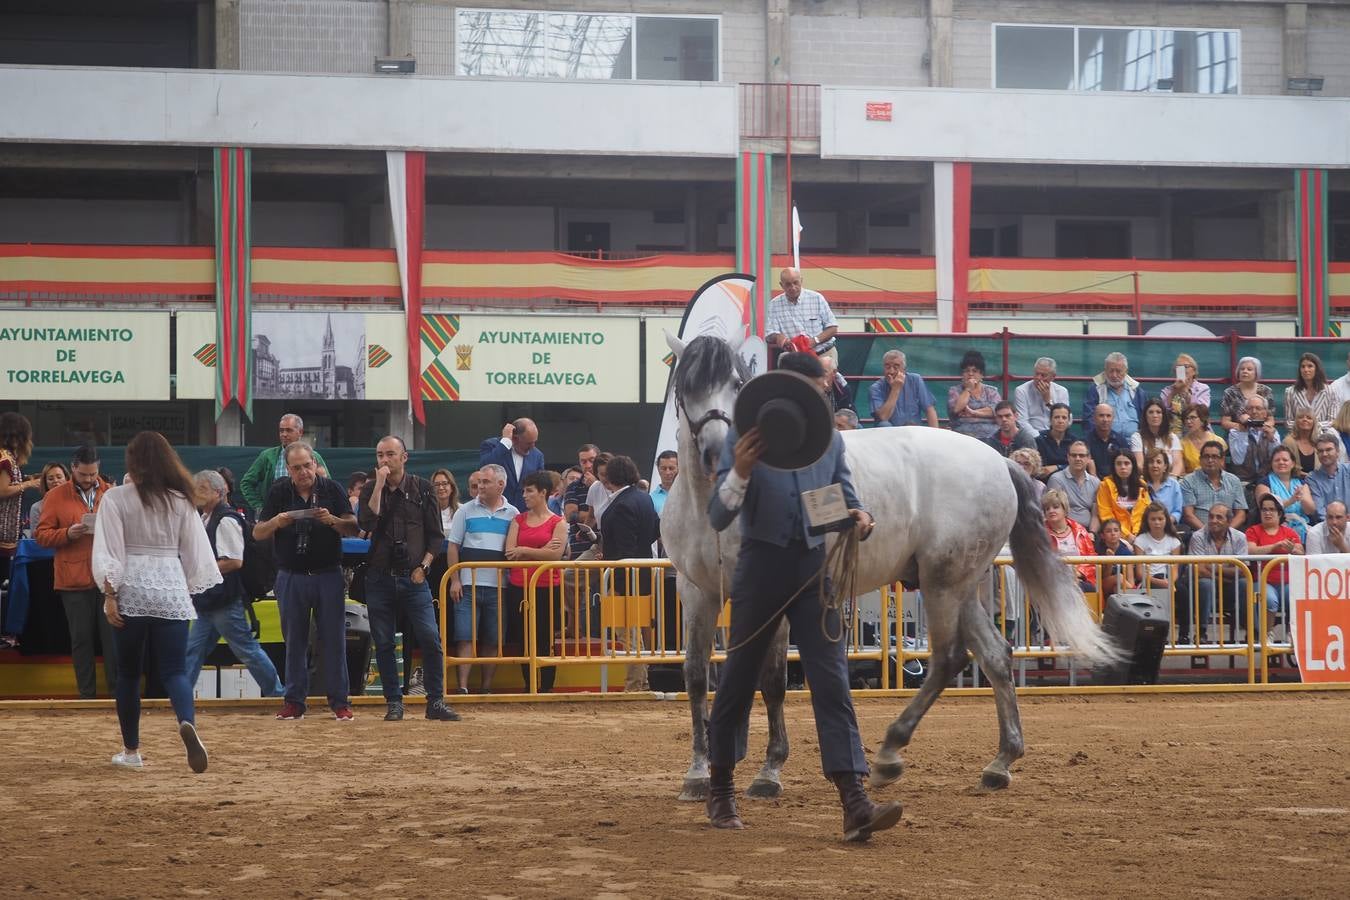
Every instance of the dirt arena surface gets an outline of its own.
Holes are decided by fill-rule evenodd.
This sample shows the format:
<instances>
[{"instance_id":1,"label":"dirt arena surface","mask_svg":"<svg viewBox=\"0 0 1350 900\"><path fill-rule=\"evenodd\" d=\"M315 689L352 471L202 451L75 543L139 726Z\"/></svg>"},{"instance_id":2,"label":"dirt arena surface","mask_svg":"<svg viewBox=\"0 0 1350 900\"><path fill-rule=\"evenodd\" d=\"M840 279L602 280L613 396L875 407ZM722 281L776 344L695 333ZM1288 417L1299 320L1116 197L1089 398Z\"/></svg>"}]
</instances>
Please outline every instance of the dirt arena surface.
<instances>
[{"instance_id":1,"label":"dirt arena surface","mask_svg":"<svg viewBox=\"0 0 1350 900\"><path fill-rule=\"evenodd\" d=\"M842 845L835 790L820 777L811 708L803 698L788 701L793 749L780 802L740 802L749 827L741 833L714 832L705 825L701 806L675 801L688 754L689 722L682 702L466 706L460 723L430 723L413 706L402 724L383 723L375 707L359 707L356 722L344 725L317 714L299 723L276 722L264 711L201 711L198 726L213 756L206 775L189 773L167 710L147 713L142 735L145 770L115 770L107 762L119 745L113 712L0 712L0 850L7 896L160 897L832 897L1346 896L1350 891L1350 693L1023 698L1028 751L1008 791L990 794L975 788L996 741L992 699L941 700L917 732L903 781L876 794L905 803L904 822L866 845ZM874 746L901 702L871 699L858 705L864 739ZM750 760L764 750L763 710L757 707ZM742 788L755 771L747 762L739 772Z\"/></svg>"}]
</instances>

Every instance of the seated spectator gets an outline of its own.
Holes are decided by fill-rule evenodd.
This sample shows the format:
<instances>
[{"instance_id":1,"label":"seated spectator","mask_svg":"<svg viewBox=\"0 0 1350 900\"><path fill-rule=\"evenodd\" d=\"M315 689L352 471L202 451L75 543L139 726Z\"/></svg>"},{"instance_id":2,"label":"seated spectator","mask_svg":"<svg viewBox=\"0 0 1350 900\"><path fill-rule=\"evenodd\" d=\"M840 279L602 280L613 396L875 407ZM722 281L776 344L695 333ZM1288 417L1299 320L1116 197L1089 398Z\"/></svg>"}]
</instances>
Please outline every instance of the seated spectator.
<instances>
[{"instance_id":1,"label":"seated spectator","mask_svg":"<svg viewBox=\"0 0 1350 900\"><path fill-rule=\"evenodd\" d=\"M64 464L57 462L51 462L43 466L39 479L39 488L43 495L30 506L28 517L28 527L25 531L25 537L32 537L38 523L40 519L46 496L51 490L70 480L70 472Z\"/></svg>"},{"instance_id":2,"label":"seated spectator","mask_svg":"<svg viewBox=\"0 0 1350 900\"><path fill-rule=\"evenodd\" d=\"M1331 429L1335 431L1342 443L1342 460L1350 458L1350 402L1342 404L1331 424Z\"/></svg>"},{"instance_id":3,"label":"seated spectator","mask_svg":"<svg viewBox=\"0 0 1350 900\"><path fill-rule=\"evenodd\" d=\"M1319 424L1332 422L1339 408L1335 392L1328 383L1322 362L1315 353L1306 352L1300 355L1298 373L1295 383L1286 388L1284 400L1286 422L1293 420L1301 409L1310 409Z\"/></svg>"},{"instance_id":4,"label":"seated spectator","mask_svg":"<svg viewBox=\"0 0 1350 900\"><path fill-rule=\"evenodd\" d=\"M818 356L825 373L822 377L827 397L831 402L833 410L837 413L844 410L854 411L853 391L843 375L838 372L838 366L835 357L829 354Z\"/></svg>"},{"instance_id":5,"label":"seated spectator","mask_svg":"<svg viewBox=\"0 0 1350 900\"><path fill-rule=\"evenodd\" d=\"M1070 430L1071 418L1071 409L1067 403L1054 403L1049 412L1049 427L1041 432L1037 439L1036 448L1042 463L1040 476L1043 481L1057 472L1067 468L1069 447L1074 443L1082 440L1078 435Z\"/></svg>"},{"instance_id":6,"label":"seated spectator","mask_svg":"<svg viewBox=\"0 0 1350 900\"><path fill-rule=\"evenodd\" d=\"M1020 421L1039 432L1051 429L1051 409L1056 404L1069 405L1068 389L1056 383L1057 363L1052 357L1040 357L1033 366L1033 379L1017 387L1013 393L1013 399Z\"/></svg>"},{"instance_id":7,"label":"seated spectator","mask_svg":"<svg viewBox=\"0 0 1350 900\"><path fill-rule=\"evenodd\" d=\"M869 393L871 412L877 426L901 426L926 424L930 427L938 428L938 419L935 407L935 401L919 373L907 373L905 354L899 350L890 350L883 357L883 377L870 386Z\"/></svg>"},{"instance_id":8,"label":"seated spectator","mask_svg":"<svg viewBox=\"0 0 1350 900\"><path fill-rule=\"evenodd\" d=\"M1350 401L1350 354L1346 359L1347 373L1339 377L1331 383L1331 387L1337 403L1343 404Z\"/></svg>"},{"instance_id":9,"label":"seated spectator","mask_svg":"<svg viewBox=\"0 0 1350 900\"><path fill-rule=\"evenodd\" d=\"M840 431L847 431L860 429L860 422L856 412L851 409L844 409L835 413L834 421L836 429Z\"/></svg>"},{"instance_id":10,"label":"seated spectator","mask_svg":"<svg viewBox=\"0 0 1350 900\"><path fill-rule=\"evenodd\" d=\"M1133 545L1137 556L1173 556L1182 554L1182 545L1175 528L1174 521L1163 506L1155 501L1146 506L1144 517L1145 530L1136 537ZM1169 590L1175 582L1179 591L1184 590L1184 580L1176 580L1177 567L1161 563L1149 563L1146 568L1147 586L1151 589ZM1173 598L1174 605L1179 601Z\"/></svg>"},{"instance_id":11,"label":"seated spectator","mask_svg":"<svg viewBox=\"0 0 1350 900\"><path fill-rule=\"evenodd\" d=\"M1245 422L1239 422L1228 434L1229 451L1232 465L1231 470L1246 484L1254 484L1263 479L1270 472L1270 462L1273 451L1281 445L1281 437L1275 426L1274 418L1265 407L1265 401L1258 396L1252 399L1247 410L1249 416Z\"/></svg>"},{"instance_id":12,"label":"seated spectator","mask_svg":"<svg viewBox=\"0 0 1350 900\"><path fill-rule=\"evenodd\" d=\"M1183 434L1181 440L1183 459L1183 473L1188 475L1200 468L1201 449L1207 442L1218 442L1223 452L1227 450L1227 443L1209 429L1209 412L1207 407L1196 405L1186 410L1183 419Z\"/></svg>"},{"instance_id":13,"label":"seated spectator","mask_svg":"<svg viewBox=\"0 0 1350 900\"><path fill-rule=\"evenodd\" d=\"M1274 450L1271 459L1271 470L1262 482L1256 485L1254 494L1258 503L1264 496L1274 496L1283 507L1286 523L1297 534L1301 542L1307 542L1308 519L1315 514L1316 510L1311 491L1302 477L1293 453L1287 446L1281 445Z\"/></svg>"},{"instance_id":14,"label":"seated spectator","mask_svg":"<svg viewBox=\"0 0 1350 900\"><path fill-rule=\"evenodd\" d=\"M1297 414L1282 444L1294 452L1298 469L1304 474L1309 473L1318 467L1316 448L1316 441L1320 428L1311 410L1306 408Z\"/></svg>"},{"instance_id":15,"label":"seated spectator","mask_svg":"<svg viewBox=\"0 0 1350 900\"><path fill-rule=\"evenodd\" d=\"M1350 554L1350 536L1346 534L1347 516L1347 505L1340 501L1332 501L1327 504L1323 521L1308 528L1307 532L1306 551L1308 555L1337 554Z\"/></svg>"},{"instance_id":16,"label":"seated spectator","mask_svg":"<svg viewBox=\"0 0 1350 900\"><path fill-rule=\"evenodd\" d=\"M1198 579L1201 624L1205 627L1205 642L1213 642L1216 633L1211 625L1215 610L1216 581L1220 582L1218 589L1225 601L1225 608L1231 612L1234 606L1245 608L1247 590L1245 578L1238 578L1235 567L1219 564L1199 564L1195 568ZM1191 535L1189 553L1198 556L1244 556L1248 554L1248 543L1242 532L1231 526L1230 508L1222 503L1216 503L1209 509L1206 524ZM1178 633L1187 636L1185 640L1178 638L1178 643L1189 643L1190 615L1191 611L1188 604L1178 610ZM1226 615L1230 622L1232 615Z\"/></svg>"},{"instance_id":17,"label":"seated spectator","mask_svg":"<svg viewBox=\"0 0 1350 900\"><path fill-rule=\"evenodd\" d=\"M1179 436L1175 433L1172 413L1162 400L1155 398L1145 403L1143 420L1139 431L1130 437L1130 449L1135 455L1136 464L1143 470L1145 456L1148 451L1157 448L1165 450L1169 459L1174 461L1171 474L1180 477L1183 473L1182 448Z\"/></svg>"},{"instance_id":18,"label":"seated spectator","mask_svg":"<svg viewBox=\"0 0 1350 900\"><path fill-rule=\"evenodd\" d=\"M1149 494L1136 466L1133 454L1124 450L1118 450L1111 460L1110 474L1101 478L1097 499L1097 512L1099 521L1104 525L1109 520L1114 519L1127 541L1133 538L1141 529L1144 510L1150 502Z\"/></svg>"},{"instance_id":19,"label":"seated spectator","mask_svg":"<svg viewBox=\"0 0 1350 900\"><path fill-rule=\"evenodd\" d=\"M1037 436L1033 430L1018 423L1014 406L1010 401L1000 401L995 408L997 430L985 442L1006 458L1016 449L1035 449Z\"/></svg>"},{"instance_id":20,"label":"seated spectator","mask_svg":"<svg viewBox=\"0 0 1350 900\"><path fill-rule=\"evenodd\" d=\"M1114 428L1127 437L1138 430L1144 404L1147 398L1144 390L1138 381L1128 375L1128 360L1122 353L1112 352L1105 357L1103 371L1095 376L1087 391L1083 405L1083 420L1087 421L1094 418L1098 404L1104 403L1112 407L1114 414Z\"/></svg>"},{"instance_id":21,"label":"seated spectator","mask_svg":"<svg viewBox=\"0 0 1350 900\"><path fill-rule=\"evenodd\" d=\"M353 513L359 513L359 498L363 488L369 479L368 473L361 471L354 471L348 477L346 485L348 497L352 508Z\"/></svg>"},{"instance_id":22,"label":"seated spectator","mask_svg":"<svg viewBox=\"0 0 1350 900\"><path fill-rule=\"evenodd\" d=\"M1225 524L1240 529L1245 522L1247 506L1242 482L1234 475L1223 470L1223 446L1217 441L1209 441L1201 449L1200 469L1181 479L1183 498L1183 523L1194 531L1204 531L1209 520L1209 510L1216 505L1225 506Z\"/></svg>"},{"instance_id":23,"label":"seated spectator","mask_svg":"<svg viewBox=\"0 0 1350 900\"><path fill-rule=\"evenodd\" d=\"M1102 521L1101 529L1095 543L1095 555L1104 556L1135 556L1134 552L1129 543L1123 539L1120 522L1114 518ZM1101 582L1103 594L1107 596L1124 591L1132 591L1137 588L1139 581L1137 565L1121 565L1103 566Z\"/></svg>"},{"instance_id":24,"label":"seated spectator","mask_svg":"<svg viewBox=\"0 0 1350 900\"><path fill-rule=\"evenodd\" d=\"M1063 492L1048 488L1042 496L1041 503L1047 529L1052 545L1060 556L1095 556L1095 547L1092 535L1082 525L1067 516L1069 499ZM1081 564L1077 566L1080 587L1086 594L1096 591L1096 567L1090 564Z\"/></svg>"},{"instance_id":25,"label":"seated spectator","mask_svg":"<svg viewBox=\"0 0 1350 900\"><path fill-rule=\"evenodd\" d=\"M1254 357L1247 356L1239 359L1234 375L1234 384L1226 388L1221 400L1221 413L1220 426L1229 431L1248 417L1247 406L1253 397L1261 397L1266 403L1266 408L1273 411L1274 403L1273 393L1269 387L1259 383L1262 371L1261 361Z\"/></svg>"},{"instance_id":26,"label":"seated spectator","mask_svg":"<svg viewBox=\"0 0 1350 900\"><path fill-rule=\"evenodd\" d=\"M1018 464L1029 476L1032 480L1035 494L1038 501L1043 494L1045 486L1037 477L1042 468L1040 457L1036 450L1028 448L1020 448L1015 450L1009 455L1010 459Z\"/></svg>"},{"instance_id":27,"label":"seated spectator","mask_svg":"<svg viewBox=\"0 0 1350 900\"><path fill-rule=\"evenodd\" d=\"M1316 440L1318 468L1308 473L1306 479L1312 495L1317 517L1324 517L1327 504L1334 500L1344 503L1350 502L1350 463L1340 462L1341 441L1333 432L1323 432Z\"/></svg>"},{"instance_id":28,"label":"seated spectator","mask_svg":"<svg viewBox=\"0 0 1350 900\"><path fill-rule=\"evenodd\" d=\"M948 413L951 430L984 440L992 438L999 426L996 421L995 410L1001 399L998 391L983 380L986 373L986 363L981 353L969 349L961 360L960 370L961 382L948 389Z\"/></svg>"},{"instance_id":29,"label":"seated spectator","mask_svg":"<svg viewBox=\"0 0 1350 900\"><path fill-rule=\"evenodd\" d=\"M1167 453L1158 447L1146 452L1144 466L1145 486L1152 502L1161 505L1167 512L1172 522L1178 524L1181 520L1183 508L1182 492L1179 480L1170 473L1170 465Z\"/></svg>"},{"instance_id":30,"label":"seated spectator","mask_svg":"<svg viewBox=\"0 0 1350 900\"><path fill-rule=\"evenodd\" d=\"M1096 501L1100 480L1088 470L1090 460L1086 444L1082 441L1075 441L1069 448L1069 463L1067 468L1051 476L1047 483L1047 493L1051 490L1057 490L1066 497L1068 517L1090 531L1095 531L1098 525Z\"/></svg>"},{"instance_id":31,"label":"seated spectator","mask_svg":"<svg viewBox=\"0 0 1350 900\"><path fill-rule=\"evenodd\" d=\"M1103 480L1112 470L1112 459L1119 450L1129 450L1130 438L1114 428L1115 411L1110 404L1100 403L1095 407L1092 419L1093 427L1086 435L1085 442L1090 453L1091 471Z\"/></svg>"},{"instance_id":32,"label":"seated spectator","mask_svg":"<svg viewBox=\"0 0 1350 900\"><path fill-rule=\"evenodd\" d=\"M1197 380L1198 369L1194 358L1188 354L1182 353L1176 357L1175 370L1180 374L1173 383L1163 388L1160 395L1161 402L1172 412L1171 428L1175 434L1181 431L1182 416L1187 408L1196 405L1209 407L1211 403L1211 392L1209 387Z\"/></svg>"},{"instance_id":33,"label":"seated spectator","mask_svg":"<svg viewBox=\"0 0 1350 900\"><path fill-rule=\"evenodd\" d=\"M1270 494L1258 501L1259 522L1246 530L1246 536L1250 553L1257 555L1303 555L1304 547L1297 533L1285 523L1284 509L1280 501ZM1275 626L1282 610L1288 604L1287 564L1278 564L1268 572L1265 593L1267 616L1267 643L1274 643L1268 631ZM1254 618L1247 627L1254 632L1259 622L1252 610ZM1254 564L1253 569L1254 576L1259 570ZM1244 616L1249 612L1244 609Z\"/></svg>"}]
</instances>

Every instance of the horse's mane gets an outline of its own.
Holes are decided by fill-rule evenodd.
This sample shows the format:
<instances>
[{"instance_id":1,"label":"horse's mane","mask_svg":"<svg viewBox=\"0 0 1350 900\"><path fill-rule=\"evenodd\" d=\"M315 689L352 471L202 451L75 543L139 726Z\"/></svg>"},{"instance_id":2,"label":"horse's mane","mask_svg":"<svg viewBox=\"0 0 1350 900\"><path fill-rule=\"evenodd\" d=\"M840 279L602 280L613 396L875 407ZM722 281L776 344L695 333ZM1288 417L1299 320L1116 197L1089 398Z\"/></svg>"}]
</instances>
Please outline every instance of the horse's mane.
<instances>
[{"instance_id":1,"label":"horse's mane","mask_svg":"<svg viewBox=\"0 0 1350 900\"><path fill-rule=\"evenodd\" d=\"M704 397L729 379L733 373L743 380L749 378L749 371L743 361L723 339L709 335L701 335L690 341L681 354L675 372L675 390L681 397Z\"/></svg>"}]
</instances>

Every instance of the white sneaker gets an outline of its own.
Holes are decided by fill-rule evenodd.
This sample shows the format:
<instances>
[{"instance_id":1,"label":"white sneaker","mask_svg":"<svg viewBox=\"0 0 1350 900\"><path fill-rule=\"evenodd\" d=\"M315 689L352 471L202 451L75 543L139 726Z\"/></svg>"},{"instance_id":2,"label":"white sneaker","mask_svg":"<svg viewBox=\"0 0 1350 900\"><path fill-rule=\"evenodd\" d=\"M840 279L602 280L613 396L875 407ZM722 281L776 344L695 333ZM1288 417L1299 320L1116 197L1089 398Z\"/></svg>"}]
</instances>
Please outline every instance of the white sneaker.
<instances>
[{"instance_id":1,"label":"white sneaker","mask_svg":"<svg viewBox=\"0 0 1350 900\"><path fill-rule=\"evenodd\" d=\"M143 763L142 758L138 751L128 751L124 750L114 754L111 758L111 764L118 767L133 769L139 769L143 768Z\"/></svg>"}]
</instances>

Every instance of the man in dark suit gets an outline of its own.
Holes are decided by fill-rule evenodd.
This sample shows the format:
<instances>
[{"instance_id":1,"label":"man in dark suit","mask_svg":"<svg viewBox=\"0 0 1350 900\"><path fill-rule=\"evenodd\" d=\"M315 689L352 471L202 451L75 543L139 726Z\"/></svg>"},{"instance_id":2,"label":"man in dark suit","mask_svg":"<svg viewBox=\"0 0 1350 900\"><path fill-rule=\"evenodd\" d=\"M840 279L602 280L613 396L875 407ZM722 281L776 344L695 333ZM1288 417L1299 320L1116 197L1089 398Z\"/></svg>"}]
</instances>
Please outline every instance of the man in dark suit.
<instances>
[{"instance_id":1,"label":"man in dark suit","mask_svg":"<svg viewBox=\"0 0 1350 900\"><path fill-rule=\"evenodd\" d=\"M639 474L635 461L625 456L614 456L605 467L605 478L615 490L602 515L600 523L601 552L606 560L652 559L652 546L659 535L659 521L650 494L638 488ZM614 581L611 592L617 596L652 596L652 570L615 568L612 575ZM625 678L625 692L649 690L647 665L628 665ZM630 629L638 648L651 643L650 618L647 625Z\"/></svg>"},{"instance_id":2,"label":"man in dark suit","mask_svg":"<svg viewBox=\"0 0 1350 900\"><path fill-rule=\"evenodd\" d=\"M893 827L902 816L899 803L873 804L861 783L868 771L850 694L845 642L830 640L845 630L838 610L823 611L814 579L821 576L825 558L825 537L810 534L803 493L838 483L860 539L869 535L875 523L855 492L841 434L830 428L828 448L819 459L800 468L775 468L760 461L767 448L756 425L739 438L734 427L727 437L709 507L710 522L718 532L740 519L741 543L731 591L731 644L708 722L710 777L708 816L715 828L742 828L735 804L734 765L745 756L750 712L764 657L772 643L781 615L788 616L811 690L823 770L838 789L844 812L845 840L864 841L874 832ZM809 354L791 354L791 365L779 365L818 381L824 373L818 361Z\"/></svg>"},{"instance_id":3,"label":"man in dark suit","mask_svg":"<svg viewBox=\"0 0 1350 900\"><path fill-rule=\"evenodd\" d=\"M542 469L545 461L542 452L535 446L538 439L537 425L529 418L520 418L504 426L500 436L485 439L480 446L480 466L494 464L502 466L508 476L503 496L518 509L524 509L521 482L526 475Z\"/></svg>"}]
</instances>

